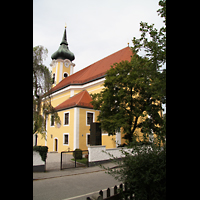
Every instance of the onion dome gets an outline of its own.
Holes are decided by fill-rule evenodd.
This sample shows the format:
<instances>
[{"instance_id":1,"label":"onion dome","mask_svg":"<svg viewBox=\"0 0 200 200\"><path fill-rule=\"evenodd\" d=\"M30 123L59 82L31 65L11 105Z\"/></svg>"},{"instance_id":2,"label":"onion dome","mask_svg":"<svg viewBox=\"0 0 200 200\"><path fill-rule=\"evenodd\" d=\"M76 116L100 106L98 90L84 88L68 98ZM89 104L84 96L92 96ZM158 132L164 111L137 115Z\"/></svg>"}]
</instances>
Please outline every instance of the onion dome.
<instances>
[{"instance_id":1,"label":"onion dome","mask_svg":"<svg viewBox=\"0 0 200 200\"><path fill-rule=\"evenodd\" d=\"M67 41L66 32L66 26L65 28L62 40L60 44L60 46L58 50L52 54L51 58L53 59L51 60L56 59L64 59L62 60L69 59L71 61L73 61L75 58L74 54L69 50Z\"/></svg>"}]
</instances>

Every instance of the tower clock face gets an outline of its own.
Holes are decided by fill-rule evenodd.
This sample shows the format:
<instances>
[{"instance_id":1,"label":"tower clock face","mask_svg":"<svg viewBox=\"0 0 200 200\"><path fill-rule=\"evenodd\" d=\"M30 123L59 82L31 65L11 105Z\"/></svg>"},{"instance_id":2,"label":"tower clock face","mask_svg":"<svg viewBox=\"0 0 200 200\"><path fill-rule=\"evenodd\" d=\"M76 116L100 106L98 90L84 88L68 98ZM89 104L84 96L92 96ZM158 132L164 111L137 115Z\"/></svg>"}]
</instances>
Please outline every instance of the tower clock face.
<instances>
[{"instance_id":1,"label":"tower clock face","mask_svg":"<svg viewBox=\"0 0 200 200\"><path fill-rule=\"evenodd\" d=\"M65 67L69 68L67 67L69 67L69 63L65 63Z\"/></svg>"},{"instance_id":2,"label":"tower clock face","mask_svg":"<svg viewBox=\"0 0 200 200\"><path fill-rule=\"evenodd\" d=\"M68 68L70 65L70 61L66 59L64 62L64 66Z\"/></svg>"}]
</instances>

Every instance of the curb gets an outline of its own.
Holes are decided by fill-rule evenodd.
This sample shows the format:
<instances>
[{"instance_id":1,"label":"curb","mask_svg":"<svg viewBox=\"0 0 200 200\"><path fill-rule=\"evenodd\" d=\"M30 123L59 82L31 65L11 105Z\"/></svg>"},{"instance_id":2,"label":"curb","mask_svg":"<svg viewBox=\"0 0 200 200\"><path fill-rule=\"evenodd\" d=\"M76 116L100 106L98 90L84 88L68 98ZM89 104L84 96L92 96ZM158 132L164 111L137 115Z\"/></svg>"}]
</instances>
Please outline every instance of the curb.
<instances>
[{"instance_id":1,"label":"curb","mask_svg":"<svg viewBox=\"0 0 200 200\"><path fill-rule=\"evenodd\" d=\"M106 169L99 169L101 170L97 170L89 172L85 172L72 174L62 175L54 176L50 177L36 178L34 179L33 177L33 181L41 180L50 179L62 177L68 176L72 176L86 174L98 172L102 171L106 171ZM114 166L109 169L119 168L118 167L118 166Z\"/></svg>"},{"instance_id":2,"label":"curb","mask_svg":"<svg viewBox=\"0 0 200 200\"><path fill-rule=\"evenodd\" d=\"M50 177L38 178L34 179L33 177L33 181L41 180L48 179L56 178L68 176L72 176L84 174L92 173L101 171L105 171L104 168L103 170L99 170L90 172L86 172L73 174L61 175Z\"/></svg>"}]
</instances>

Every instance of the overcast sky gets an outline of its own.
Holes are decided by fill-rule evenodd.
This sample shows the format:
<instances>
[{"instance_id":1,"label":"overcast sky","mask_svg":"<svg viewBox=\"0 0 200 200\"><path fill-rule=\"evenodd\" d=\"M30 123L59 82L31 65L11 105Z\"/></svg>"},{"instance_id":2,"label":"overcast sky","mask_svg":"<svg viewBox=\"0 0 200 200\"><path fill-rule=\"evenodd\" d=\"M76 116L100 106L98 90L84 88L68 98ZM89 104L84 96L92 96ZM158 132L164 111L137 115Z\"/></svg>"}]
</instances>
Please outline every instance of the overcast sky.
<instances>
[{"instance_id":1,"label":"overcast sky","mask_svg":"<svg viewBox=\"0 0 200 200\"><path fill-rule=\"evenodd\" d=\"M156 28L159 28L163 26L163 19L157 14L157 10L161 7L158 4L159 0L33 0L33 46L42 45L48 49L48 57L43 63L51 69L50 65L51 61L51 56L59 47L63 35L65 24L67 24L67 38L69 49L74 53L75 57L74 61L75 65L74 72L78 71L99 60L127 46L128 41L130 46L133 46L132 41L133 37L139 38L140 36L139 27L140 29L139 23L142 21L150 24L154 23Z\"/></svg>"}]
</instances>

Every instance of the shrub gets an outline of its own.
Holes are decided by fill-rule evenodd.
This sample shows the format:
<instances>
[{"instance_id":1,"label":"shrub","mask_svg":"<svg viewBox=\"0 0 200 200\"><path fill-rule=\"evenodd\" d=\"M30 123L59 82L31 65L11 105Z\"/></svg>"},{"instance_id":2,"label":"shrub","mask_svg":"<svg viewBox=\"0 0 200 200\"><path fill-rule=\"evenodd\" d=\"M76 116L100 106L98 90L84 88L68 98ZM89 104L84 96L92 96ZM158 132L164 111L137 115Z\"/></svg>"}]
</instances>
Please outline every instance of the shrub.
<instances>
[{"instance_id":1,"label":"shrub","mask_svg":"<svg viewBox=\"0 0 200 200\"><path fill-rule=\"evenodd\" d=\"M75 152L73 152L73 155L74 159L83 159L82 158L82 150L80 149L75 149ZM75 157L75 153L76 151L76 158Z\"/></svg>"},{"instance_id":2,"label":"shrub","mask_svg":"<svg viewBox=\"0 0 200 200\"><path fill-rule=\"evenodd\" d=\"M40 155L42 160L45 162L45 161L47 157L48 147L46 146L33 146L33 151L35 151L39 152Z\"/></svg>"},{"instance_id":3,"label":"shrub","mask_svg":"<svg viewBox=\"0 0 200 200\"><path fill-rule=\"evenodd\" d=\"M134 147L132 153L138 152L135 156L132 155L123 151L122 151L125 156L125 158L120 162L117 163L121 165L119 169L107 169L109 174L113 175L116 179L123 182L127 184L127 187L131 189L134 194L136 199L145 200L155 200L166 199L166 146L160 149L152 145L152 149L146 148L145 146L141 147Z\"/></svg>"}]
</instances>

